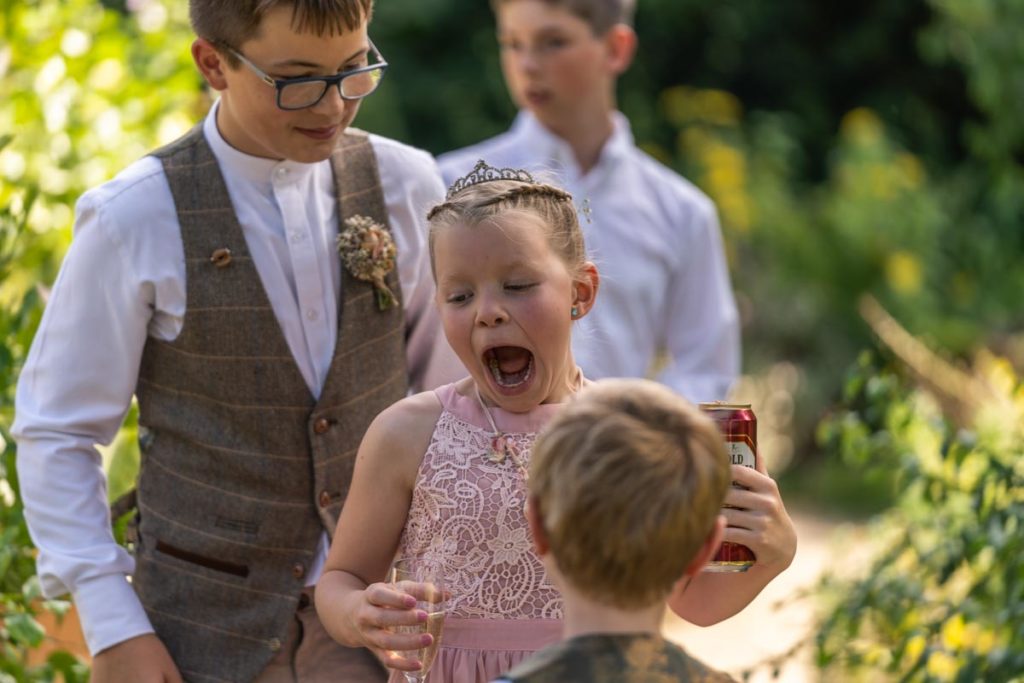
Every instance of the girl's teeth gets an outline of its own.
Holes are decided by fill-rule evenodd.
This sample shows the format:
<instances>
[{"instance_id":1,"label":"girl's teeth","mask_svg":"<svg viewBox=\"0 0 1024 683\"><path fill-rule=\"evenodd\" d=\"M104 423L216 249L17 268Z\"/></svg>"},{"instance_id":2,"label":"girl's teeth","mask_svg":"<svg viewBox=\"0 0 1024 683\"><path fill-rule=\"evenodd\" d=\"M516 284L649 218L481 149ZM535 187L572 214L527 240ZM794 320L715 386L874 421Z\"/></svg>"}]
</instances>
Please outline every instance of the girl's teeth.
<instances>
[{"instance_id":1,"label":"girl's teeth","mask_svg":"<svg viewBox=\"0 0 1024 683\"><path fill-rule=\"evenodd\" d=\"M488 364L492 375L498 385L507 388L513 388L521 385L530 379L532 372L533 360L530 359L528 366L522 378L518 381L513 383L509 383L505 380L499 364L496 358L490 358Z\"/></svg>"}]
</instances>

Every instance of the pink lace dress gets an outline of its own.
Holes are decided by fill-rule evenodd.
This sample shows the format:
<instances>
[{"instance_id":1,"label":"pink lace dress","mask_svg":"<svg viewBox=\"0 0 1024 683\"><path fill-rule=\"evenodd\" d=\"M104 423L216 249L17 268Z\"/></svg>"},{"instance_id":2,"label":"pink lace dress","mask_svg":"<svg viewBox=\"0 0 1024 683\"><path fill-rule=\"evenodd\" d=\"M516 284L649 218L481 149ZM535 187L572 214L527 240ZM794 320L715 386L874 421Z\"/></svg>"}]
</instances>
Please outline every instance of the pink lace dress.
<instances>
[{"instance_id":1,"label":"pink lace dress","mask_svg":"<svg viewBox=\"0 0 1024 683\"><path fill-rule=\"evenodd\" d=\"M441 648L427 679L428 683L483 683L493 680L536 651L561 639L562 597L548 580L534 551L524 511L526 488L522 473L510 458L499 464L488 459L494 432L475 397L461 397L450 384L435 391L443 406L429 446L423 457L397 556L428 555L443 564L450 597ZM523 465L527 465L536 432L554 415L559 405L543 405L529 414L517 414L490 407L492 419L516 447ZM392 672L391 682L405 681L399 672Z\"/></svg>"}]
</instances>

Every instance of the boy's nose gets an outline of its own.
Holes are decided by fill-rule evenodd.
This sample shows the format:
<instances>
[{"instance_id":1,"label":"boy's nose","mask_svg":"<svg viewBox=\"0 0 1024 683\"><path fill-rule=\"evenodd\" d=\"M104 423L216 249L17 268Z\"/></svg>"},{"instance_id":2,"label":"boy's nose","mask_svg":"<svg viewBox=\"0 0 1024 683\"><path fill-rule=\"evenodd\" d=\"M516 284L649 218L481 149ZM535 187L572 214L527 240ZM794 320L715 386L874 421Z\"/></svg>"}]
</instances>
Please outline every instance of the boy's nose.
<instances>
[{"instance_id":1,"label":"boy's nose","mask_svg":"<svg viewBox=\"0 0 1024 683\"><path fill-rule=\"evenodd\" d=\"M531 49L520 52L516 58L518 70L522 73L529 74L535 74L539 68L539 62L535 51Z\"/></svg>"},{"instance_id":2,"label":"boy's nose","mask_svg":"<svg viewBox=\"0 0 1024 683\"><path fill-rule=\"evenodd\" d=\"M312 109L319 112L329 114L340 113L346 108L347 102L341 97L339 88L335 85L329 87L322 98Z\"/></svg>"}]
</instances>

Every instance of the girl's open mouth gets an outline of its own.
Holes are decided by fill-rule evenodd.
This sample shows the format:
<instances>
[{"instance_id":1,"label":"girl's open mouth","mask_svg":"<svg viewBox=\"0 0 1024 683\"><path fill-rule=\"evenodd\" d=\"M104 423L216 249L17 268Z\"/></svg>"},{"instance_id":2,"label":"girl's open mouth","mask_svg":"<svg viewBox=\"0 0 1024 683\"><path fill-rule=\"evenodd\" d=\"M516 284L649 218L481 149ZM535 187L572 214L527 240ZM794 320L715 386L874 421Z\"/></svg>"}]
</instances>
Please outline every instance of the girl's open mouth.
<instances>
[{"instance_id":1,"label":"girl's open mouth","mask_svg":"<svg viewBox=\"0 0 1024 683\"><path fill-rule=\"evenodd\" d=\"M530 379L533 368L533 354L525 348L512 346L501 346L488 349L483 355L483 362L489 370L497 385L503 388L515 388L524 384Z\"/></svg>"}]
</instances>

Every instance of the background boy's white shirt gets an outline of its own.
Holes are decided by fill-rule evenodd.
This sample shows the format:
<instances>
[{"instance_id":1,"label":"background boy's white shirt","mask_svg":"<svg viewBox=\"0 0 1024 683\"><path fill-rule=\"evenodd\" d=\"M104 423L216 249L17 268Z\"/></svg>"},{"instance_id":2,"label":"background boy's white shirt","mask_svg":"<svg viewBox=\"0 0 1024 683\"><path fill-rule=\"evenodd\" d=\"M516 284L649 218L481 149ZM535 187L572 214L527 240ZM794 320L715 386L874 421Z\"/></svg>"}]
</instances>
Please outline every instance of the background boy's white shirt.
<instances>
[{"instance_id":1,"label":"background boy's white shirt","mask_svg":"<svg viewBox=\"0 0 1024 683\"><path fill-rule=\"evenodd\" d=\"M494 166L527 168L571 191L578 206L588 252L600 271L601 286L595 308L578 323L573 335L573 354L587 377L646 377L658 350L664 348L671 360L656 378L694 402L724 399L740 368L739 322L714 204L700 190L635 147L627 118L615 112L613 134L603 147L598 163L583 176L567 143L546 129L532 114L522 111L508 132L467 148L441 155L438 160L447 184L470 171L479 158Z\"/></svg>"},{"instance_id":2,"label":"background boy's white shirt","mask_svg":"<svg viewBox=\"0 0 1024 683\"><path fill-rule=\"evenodd\" d=\"M113 440L130 405L147 336L170 341L180 332L186 305L184 253L174 203L159 159L145 156L105 184L84 194L76 207L75 237L63 264L19 382L13 433L18 442L18 470L29 528L39 552L37 568L45 596L73 594L89 648L92 653L153 629L126 577L134 570L134 559L113 541L110 529L105 478L95 444ZM219 162L251 255L292 354L313 396L319 396L337 341L337 306L341 269L334 242L337 231L337 206L331 163L304 164L251 157L230 147L216 130L216 104L203 123L206 136ZM371 135L398 255L397 268L404 299L407 328L406 353L412 388L429 388L464 376L465 371L448 346L433 307L434 288L427 255L425 212L445 194L436 164L428 153ZM310 586L319 578L328 547L325 533L307 579Z\"/></svg>"}]
</instances>

